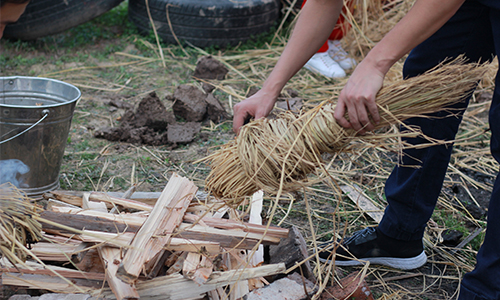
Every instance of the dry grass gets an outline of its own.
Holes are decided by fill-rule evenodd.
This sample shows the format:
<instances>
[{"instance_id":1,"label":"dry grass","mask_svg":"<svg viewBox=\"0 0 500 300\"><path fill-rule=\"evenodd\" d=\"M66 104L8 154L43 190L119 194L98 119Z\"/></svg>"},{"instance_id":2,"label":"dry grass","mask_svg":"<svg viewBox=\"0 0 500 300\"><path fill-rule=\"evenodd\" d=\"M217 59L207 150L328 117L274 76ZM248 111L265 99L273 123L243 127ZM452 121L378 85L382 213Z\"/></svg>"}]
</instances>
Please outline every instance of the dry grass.
<instances>
[{"instance_id":1,"label":"dry grass","mask_svg":"<svg viewBox=\"0 0 500 300\"><path fill-rule=\"evenodd\" d=\"M385 137L384 143L368 140L355 140L348 152L314 154L309 159L307 184L297 192L282 192L276 196L266 195L267 210L264 215L268 221L285 227L297 226L305 237L311 252L311 262L319 279L318 283L324 287L336 277L356 270L365 275L370 287L380 299L455 299L462 274L473 269L479 237L453 252L438 241L445 230L461 228L465 233L464 240L477 229L485 229L485 220L474 215L466 202L484 208L484 200L490 191L499 166L489 154L489 133L485 115L490 102L481 100L481 95L492 91L496 62L490 68L477 89L462 122L438 206L426 232L426 249L430 261L421 269L410 271L400 271L383 267L342 268L319 263L312 253L318 242L340 238L354 231L377 223L354 203L348 200L339 187L358 185L381 212L386 204L383 194L384 184L401 150L397 126L390 126L381 131ZM68 145L64 162L62 179L67 189L92 189L97 191L120 190L116 182L120 179L126 188L138 183L140 191L160 191L173 171L190 178L202 189L210 167L191 163L206 156L208 146L193 145L174 150L163 147L152 147L111 143L97 143L89 132L91 127L101 123L113 124L121 111L114 113L102 109L104 100L118 95L128 101L136 102L153 90L162 95L170 94L177 84L189 77L195 66L187 57L175 55L181 51L175 45L165 46L159 51L158 46L139 39L136 44L157 53L147 56L123 50L109 55L109 62L96 65L90 62L78 66L62 65L57 68L34 74L59 79L79 86L85 94L77 107L71 133L73 142ZM272 42L261 48L244 51L223 51L213 55L231 70L224 81L212 81L219 98L230 113L234 104L244 99L250 88L260 87L279 57L298 11L285 9L286 16ZM397 0L383 6L377 1L360 1L353 17L353 28L343 42L346 48L359 62L368 51L408 10L413 1ZM304 108L312 114L320 103L336 98L347 79L330 80L303 70L290 80L286 87L297 91L304 100ZM204 132L223 142L228 142L235 137L229 132L220 133L222 124L204 128ZM391 69L386 78L386 86L401 79L402 60ZM129 78L100 76L106 72L124 67L131 74ZM167 85L163 79L165 72L159 72L164 64L174 73ZM74 145L78 139L90 141L88 148L77 149ZM207 55L203 49L184 49L192 56ZM8 250L12 253L13 239L5 239ZM234 148L224 148L228 155L236 155ZM236 171L226 176L240 176ZM83 185L82 181L90 181L91 185ZM279 154L286 158L287 150ZM450 220L456 220L458 224L449 224ZM153 176L154 182L145 182ZM234 164L230 159L223 163ZM155 174L148 177L139 174ZM208 154L217 150L210 148ZM152 159L143 160L144 155ZM278 179L282 173L279 167ZM295 155L301 157L299 150Z\"/></svg>"}]
</instances>

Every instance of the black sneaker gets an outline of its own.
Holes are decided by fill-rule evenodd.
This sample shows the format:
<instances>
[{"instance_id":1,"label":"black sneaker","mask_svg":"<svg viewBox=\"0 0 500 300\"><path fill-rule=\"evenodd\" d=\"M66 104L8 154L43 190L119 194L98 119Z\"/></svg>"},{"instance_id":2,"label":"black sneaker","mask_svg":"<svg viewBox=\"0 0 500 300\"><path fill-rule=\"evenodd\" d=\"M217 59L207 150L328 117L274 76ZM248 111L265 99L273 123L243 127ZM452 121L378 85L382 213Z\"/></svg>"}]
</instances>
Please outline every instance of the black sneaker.
<instances>
[{"instance_id":1,"label":"black sneaker","mask_svg":"<svg viewBox=\"0 0 500 300\"><path fill-rule=\"evenodd\" d=\"M420 267L426 263L427 257L424 251L422 241L402 241L391 238L380 232L377 227L369 227L356 232L350 237L344 240L340 244L337 242L333 243L331 242L320 245L320 249L319 257L322 262L330 262L333 256L332 251L336 246L335 264L339 266L350 266L361 265L368 261L373 264L383 265L399 269L406 270L414 269Z\"/></svg>"}]
</instances>

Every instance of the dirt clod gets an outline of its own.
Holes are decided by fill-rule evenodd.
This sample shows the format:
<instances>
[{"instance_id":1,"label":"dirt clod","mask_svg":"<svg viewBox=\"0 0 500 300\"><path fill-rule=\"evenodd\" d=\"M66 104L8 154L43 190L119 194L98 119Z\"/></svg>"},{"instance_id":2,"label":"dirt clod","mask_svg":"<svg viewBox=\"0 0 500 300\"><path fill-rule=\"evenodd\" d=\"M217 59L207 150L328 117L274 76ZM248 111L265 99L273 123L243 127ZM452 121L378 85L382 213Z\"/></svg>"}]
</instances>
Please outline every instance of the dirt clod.
<instances>
[{"instance_id":1,"label":"dirt clod","mask_svg":"<svg viewBox=\"0 0 500 300\"><path fill-rule=\"evenodd\" d=\"M177 87L174 93L174 97L175 101L173 108L175 115L180 117L188 122L197 122L202 121L204 117L207 110L206 95L202 91L197 88L193 86L187 85L181 85Z\"/></svg>"},{"instance_id":2,"label":"dirt clod","mask_svg":"<svg viewBox=\"0 0 500 300\"><path fill-rule=\"evenodd\" d=\"M228 69L219 61L215 59L211 56L204 56L199 59L194 72L193 77L201 79L209 79L223 80L228 72Z\"/></svg>"},{"instance_id":3,"label":"dirt clod","mask_svg":"<svg viewBox=\"0 0 500 300\"><path fill-rule=\"evenodd\" d=\"M193 141L198 133L200 132L201 128L201 123L197 122L187 122L180 124L181 123L169 125L167 133L169 142L174 143L188 143Z\"/></svg>"}]
</instances>

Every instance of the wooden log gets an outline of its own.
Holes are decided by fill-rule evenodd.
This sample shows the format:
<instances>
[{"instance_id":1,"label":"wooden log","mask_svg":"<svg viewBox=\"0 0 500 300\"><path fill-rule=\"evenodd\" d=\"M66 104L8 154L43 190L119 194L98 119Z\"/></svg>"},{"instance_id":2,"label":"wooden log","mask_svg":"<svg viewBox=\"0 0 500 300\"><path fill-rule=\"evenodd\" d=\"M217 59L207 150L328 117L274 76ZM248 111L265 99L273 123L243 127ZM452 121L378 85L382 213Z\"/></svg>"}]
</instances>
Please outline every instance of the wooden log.
<instances>
[{"instance_id":1,"label":"wooden log","mask_svg":"<svg viewBox=\"0 0 500 300\"><path fill-rule=\"evenodd\" d=\"M245 232L249 232L262 234L266 233L266 235L275 237L280 238L287 238L289 231L288 229L278 227L274 226L270 226L266 232L266 226L256 224L246 223L229 219L220 219L205 216L201 218L206 225L217 228L222 229L239 229ZM200 217L192 214L186 214L184 217L184 222L195 223L199 222Z\"/></svg>"},{"instance_id":2,"label":"wooden log","mask_svg":"<svg viewBox=\"0 0 500 300\"><path fill-rule=\"evenodd\" d=\"M72 255L74 255L78 249L80 242L70 240L72 241L65 244L52 243L46 242L39 242L33 245L31 250L34 255L38 258L43 261L55 261L62 262L71 260Z\"/></svg>"},{"instance_id":3,"label":"wooden log","mask_svg":"<svg viewBox=\"0 0 500 300\"><path fill-rule=\"evenodd\" d=\"M82 206L82 199L84 191L71 191L55 190L57 191L52 191L43 195L44 199L54 199L68 203L80 207ZM148 206L153 207L159 197L161 193L157 192L135 192L130 196L130 200L148 205ZM123 197L124 193L122 192L107 192L103 194L111 197L124 199ZM111 203L109 203L108 208L112 207Z\"/></svg>"},{"instance_id":4,"label":"wooden log","mask_svg":"<svg viewBox=\"0 0 500 300\"><path fill-rule=\"evenodd\" d=\"M135 299L139 299L139 295L135 287L117 278L116 273L119 267L121 261L120 257L121 249L115 248L105 246L103 247L99 247L98 251L103 263L104 263L106 270L106 280L111 289L118 300L128 299L131 300Z\"/></svg>"},{"instance_id":5,"label":"wooden log","mask_svg":"<svg viewBox=\"0 0 500 300\"><path fill-rule=\"evenodd\" d=\"M262 244L277 244L280 242L280 238L259 234L261 233L246 232L239 230L225 230L209 227L198 225L193 225L182 223L176 232L177 236L189 239L190 238L195 236L197 237L193 239L202 240L211 240L207 238L210 236L217 236L226 237L229 239L235 239L244 246L247 242L251 244L255 245L255 242L262 239ZM234 248L232 247L240 248L239 245L235 244L228 247ZM218 240L216 240L222 244L226 245L228 244ZM241 248L244 249L248 249L247 247Z\"/></svg>"},{"instance_id":6,"label":"wooden log","mask_svg":"<svg viewBox=\"0 0 500 300\"><path fill-rule=\"evenodd\" d=\"M80 230L83 234L76 234L70 231L61 229L41 221L45 232L68 237L81 241L88 242L105 243L112 246L119 247L127 246L133 236L133 232L138 226L118 223L112 223L103 226L107 220L95 217L90 217L83 215L72 215L42 212L42 217L49 220L63 224ZM252 249L262 238L262 244L267 245L279 244L280 238L269 236L263 236L259 233L247 232L237 229L229 230L225 230L202 226L183 223L174 231L173 236L181 239L214 242L218 243L223 247L227 248ZM177 246L179 242L167 243L166 249L177 250L181 250ZM105 228L114 232L97 231ZM73 220L79 220L79 222L73 222ZM83 229L88 228L89 230Z\"/></svg>"},{"instance_id":7,"label":"wooden log","mask_svg":"<svg viewBox=\"0 0 500 300\"><path fill-rule=\"evenodd\" d=\"M15 266L3 258L0 262L1 281L0 285L7 286L20 286L32 289L37 289L50 290L55 292L74 293L85 293L103 286L104 275L101 273L94 273L54 266L44 265L31 261L27 261L22 265Z\"/></svg>"},{"instance_id":8,"label":"wooden log","mask_svg":"<svg viewBox=\"0 0 500 300\"><path fill-rule=\"evenodd\" d=\"M134 282L138 277L143 267L144 263L155 256L168 242L178 225L182 222L183 216L189 204L197 191L197 187L191 181L176 174L173 174L150 214L135 236L117 272L117 276L121 279L127 282Z\"/></svg>"},{"instance_id":9,"label":"wooden log","mask_svg":"<svg viewBox=\"0 0 500 300\"><path fill-rule=\"evenodd\" d=\"M199 284L199 285L203 284L207 281L213 270L213 263L211 259L205 255L199 253L189 252L185 260L184 261L182 270L185 277L190 279Z\"/></svg>"},{"instance_id":10,"label":"wooden log","mask_svg":"<svg viewBox=\"0 0 500 300\"><path fill-rule=\"evenodd\" d=\"M111 289L118 300L138 300L139 296L136 289L131 284L123 282L116 277L116 273L121 260L121 249L113 248L105 245L97 247L97 251L105 268L106 280ZM90 193L84 193L82 199L82 208L94 211L99 211L104 213L108 213L106 206L103 202L99 202L103 206L92 204L98 202L93 202L89 200L90 196Z\"/></svg>"},{"instance_id":11,"label":"wooden log","mask_svg":"<svg viewBox=\"0 0 500 300\"><path fill-rule=\"evenodd\" d=\"M58 226L48 222L44 222L44 220L52 221L52 222L79 230L83 230L85 229L111 233L132 232L136 232L141 227L136 224L129 224L124 218L114 217L116 220L109 220L114 216L111 214L105 213L111 217L107 218L104 218L91 211L87 211L81 214L72 214L50 211L44 211L40 213L42 226L44 230L65 232L70 233L76 233L73 231L65 230Z\"/></svg>"},{"instance_id":12,"label":"wooden log","mask_svg":"<svg viewBox=\"0 0 500 300\"><path fill-rule=\"evenodd\" d=\"M182 300L193 298L203 298L206 292L234 283L240 280L247 280L251 278L264 277L278 274L286 271L285 264L272 264L258 267L220 272L213 272L205 284L199 285L193 281L177 273L170 275L158 277L147 281L138 281L136 285L141 300L155 300L159 299ZM99 295L108 299L115 299L113 293L108 289L104 289Z\"/></svg>"},{"instance_id":13,"label":"wooden log","mask_svg":"<svg viewBox=\"0 0 500 300\"><path fill-rule=\"evenodd\" d=\"M83 279L72 279L69 285L67 281L55 276L38 274L31 274L7 272L2 272L1 277L2 285L7 286L21 286L30 289L49 290L58 293L91 293L97 289L101 288L104 282L102 281Z\"/></svg>"},{"instance_id":14,"label":"wooden log","mask_svg":"<svg viewBox=\"0 0 500 300\"><path fill-rule=\"evenodd\" d=\"M107 232L136 232L143 223L147 217L138 215L123 213L118 215L113 214L67 208L63 207L52 207L53 211L43 211L40 218L80 230L86 229ZM250 224L232 220L205 217L201 219L206 225L221 229L234 230L230 232L238 232L238 236L242 236L241 231L245 232L254 233L253 238L260 239L266 230L266 226L255 224ZM282 228L270 226L266 234L272 240L264 239L264 244L273 244L279 242L278 238L286 238L290 230ZM200 223L200 218L192 214L185 214L183 219L192 223ZM42 223L44 229L55 230L59 230L56 226L46 223ZM182 228L188 228L192 225L184 224Z\"/></svg>"}]
</instances>

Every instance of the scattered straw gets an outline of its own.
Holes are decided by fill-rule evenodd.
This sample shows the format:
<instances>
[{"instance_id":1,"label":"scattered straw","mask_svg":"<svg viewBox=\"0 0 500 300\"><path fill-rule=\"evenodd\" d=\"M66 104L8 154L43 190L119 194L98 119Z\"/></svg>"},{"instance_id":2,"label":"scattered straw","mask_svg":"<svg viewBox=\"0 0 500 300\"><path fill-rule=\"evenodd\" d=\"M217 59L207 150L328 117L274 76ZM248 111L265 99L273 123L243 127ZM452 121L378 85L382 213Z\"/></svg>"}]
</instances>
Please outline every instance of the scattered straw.
<instances>
[{"instance_id":1,"label":"scattered straw","mask_svg":"<svg viewBox=\"0 0 500 300\"><path fill-rule=\"evenodd\" d=\"M307 175L322 165L319 158L322 153L335 153L341 151L354 139L383 139L384 135L378 136L374 134L363 136L357 136L355 131L343 129L334 119L333 114L335 104L330 100L298 116L290 112L285 112L276 119L260 119L243 126L237 138L206 158L212 170L206 180L206 189L217 197L231 204L238 204L246 197L261 189L273 195L279 190L288 191L295 191L307 184ZM461 58L447 64L439 66L423 75L389 84L380 91L377 97L377 102L382 120L377 128L397 123L410 117L422 115L438 111L461 100L475 87L486 71L486 65L465 64Z\"/></svg>"},{"instance_id":2,"label":"scattered straw","mask_svg":"<svg viewBox=\"0 0 500 300\"><path fill-rule=\"evenodd\" d=\"M10 183L0 184L0 253L8 259L12 264L23 262L26 260L27 253L25 251L25 246L36 242L40 240L42 227L40 223L32 217L38 217L38 209L35 205L31 204L27 196Z\"/></svg>"}]
</instances>

